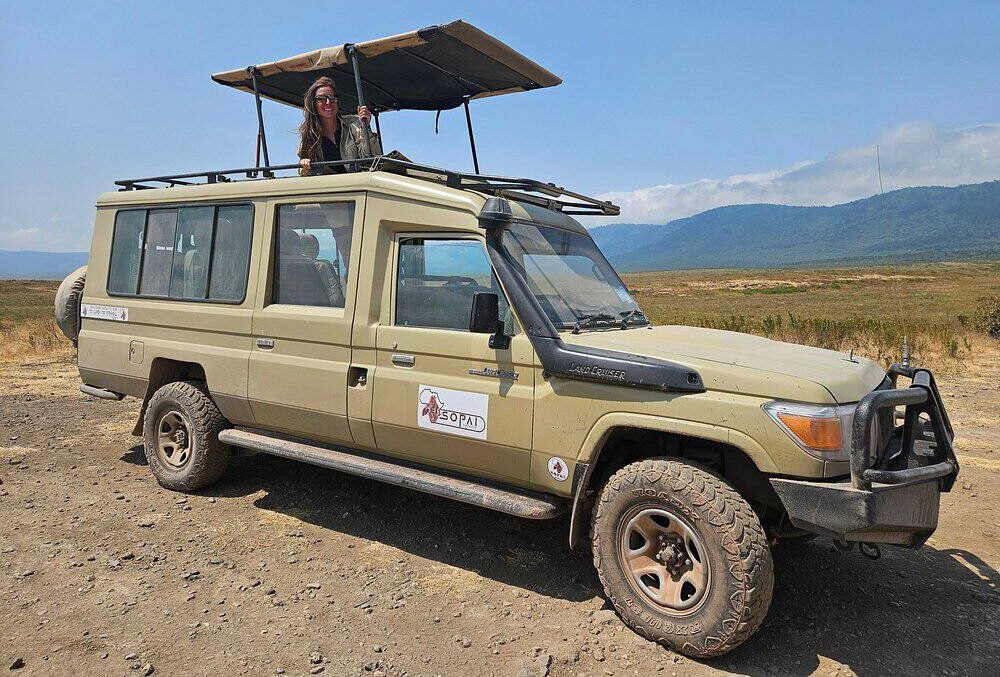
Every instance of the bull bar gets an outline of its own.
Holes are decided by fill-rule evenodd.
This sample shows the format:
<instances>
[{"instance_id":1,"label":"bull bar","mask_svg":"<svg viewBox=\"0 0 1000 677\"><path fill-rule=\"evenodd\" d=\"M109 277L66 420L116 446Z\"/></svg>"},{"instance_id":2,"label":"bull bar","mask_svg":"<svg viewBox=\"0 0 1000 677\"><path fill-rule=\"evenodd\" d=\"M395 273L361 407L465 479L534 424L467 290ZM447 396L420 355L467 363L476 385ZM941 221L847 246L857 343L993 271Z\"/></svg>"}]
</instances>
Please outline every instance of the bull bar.
<instances>
[{"instance_id":1,"label":"bull bar","mask_svg":"<svg viewBox=\"0 0 1000 677\"><path fill-rule=\"evenodd\" d=\"M888 376L891 386L873 391L860 400L855 411L850 452L850 477L838 481L826 482L772 477L771 482L792 522L796 527L844 541L894 544L909 547L921 546L937 527L940 494L951 490L959 469L952 445L954 433L932 373L925 369L896 364L889 368ZM903 421L882 444L883 436L877 435L880 411L904 406ZM912 380L908 388L896 388L899 376Z\"/></svg>"}]
</instances>

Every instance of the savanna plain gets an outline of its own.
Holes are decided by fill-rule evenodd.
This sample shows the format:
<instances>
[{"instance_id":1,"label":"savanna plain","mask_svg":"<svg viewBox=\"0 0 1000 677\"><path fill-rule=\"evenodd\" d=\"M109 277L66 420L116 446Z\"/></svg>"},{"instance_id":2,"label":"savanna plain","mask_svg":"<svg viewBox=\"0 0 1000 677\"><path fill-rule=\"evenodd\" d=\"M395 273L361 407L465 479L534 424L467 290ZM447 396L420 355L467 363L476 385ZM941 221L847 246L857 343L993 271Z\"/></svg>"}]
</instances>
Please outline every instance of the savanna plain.
<instances>
[{"instance_id":1,"label":"savanna plain","mask_svg":"<svg viewBox=\"0 0 1000 677\"><path fill-rule=\"evenodd\" d=\"M162 490L149 474L138 438L130 436L140 403L98 401L80 394L73 349L50 320L56 282L0 281L0 656L0 671L14 675L497 675L914 674L987 675L1000 666L1000 452L1000 338L1000 269L1000 262L926 264L828 270L683 271L627 274L626 282L654 323L683 323L747 332L869 356L885 364L900 360L905 335L914 363L934 368L956 431L961 474L942 502L939 530L920 551L884 548L878 561L837 551L829 540L775 545L776 586L772 610L758 633L731 654L710 662L695 662L642 640L624 627L604 599L587 551L566 549L567 520L534 523L265 455L240 451L220 484L188 496Z\"/></svg>"}]
</instances>

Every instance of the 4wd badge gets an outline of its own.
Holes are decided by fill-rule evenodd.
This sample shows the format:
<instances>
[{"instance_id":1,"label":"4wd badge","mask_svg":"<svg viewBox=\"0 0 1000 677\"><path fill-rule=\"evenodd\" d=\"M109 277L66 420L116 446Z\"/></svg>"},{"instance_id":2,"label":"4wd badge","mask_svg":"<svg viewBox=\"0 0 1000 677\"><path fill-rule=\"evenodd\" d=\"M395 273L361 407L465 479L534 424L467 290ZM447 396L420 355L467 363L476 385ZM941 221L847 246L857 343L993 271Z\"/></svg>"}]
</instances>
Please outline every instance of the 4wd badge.
<instances>
[{"instance_id":1,"label":"4wd badge","mask_svg":"<svg viewBox=\"0 0 1000 677\"><path fill-rule=\"evenodd\" d=\"M483 440L487 439L487 431L489 396L485 394L451 390L433 386L420 385L417 411L419 427Z\"/></svg>"},{"instance_id":2,"label":"4wd badge","mask_svg":"<svg viewBox=\"0 0 1000 677\"><path fill-rule=\"evenodd\" d=\"M551 457L548 462L548 470L551 476L557 481L562 482L568 478L568 469L564 460L558 457Z\"/></svg>"}]
</instances>

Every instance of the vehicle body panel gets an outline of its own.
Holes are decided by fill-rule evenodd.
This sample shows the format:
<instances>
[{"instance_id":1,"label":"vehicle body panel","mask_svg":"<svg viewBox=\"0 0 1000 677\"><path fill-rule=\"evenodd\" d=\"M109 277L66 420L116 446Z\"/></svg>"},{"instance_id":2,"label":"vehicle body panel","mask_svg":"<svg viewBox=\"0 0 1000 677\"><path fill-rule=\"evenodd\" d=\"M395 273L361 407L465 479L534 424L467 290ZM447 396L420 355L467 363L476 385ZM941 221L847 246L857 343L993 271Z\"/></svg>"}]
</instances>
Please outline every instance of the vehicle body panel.
<instances>
[{"instance_id":1,"label":"vehicle body panel","mask_svg":"<svg viewBox=\"0 0 1000 677\"><path fill-rule=\"evenodd\" d=\"M805 478L843 474L846 464L828 464L803 452L760 409L770 398L819 403L854 402L878 385L884 374L877 365L861 358L730 332L678 327L585 330L569 338L578 345L664 358L700 372L707 391L700 393L663 392L547 376L525 335L518 333L507 352L488 348L488 335L393 326L395 243L399 233L449 234L483 241L476 215L486 201L484 195L392 173L378 171L111 193L101 196L84 302L126 306L130 314L128 324L85 318L80 347L80 373L86 383L142 397L152 361L158 357L195 362L203 367L213 395L218 392L225 416L238 423L344 444L570 497L573 482L553 475L548 465L555 458L566 463L570 479L576 463L594 461L608 435L621 426L668 432L730 445L743 451L762 472ZM247 299L234 305L110 297L104 289L108 271L108 251L116 207L250 200L256 206ZM344 309L271 305L275 204L347 199L357 201L347 304ZM420 384L489 395L488 439L482 440L421 429L416 420ZM584 232L575 219L534 205L511 202L513 218ZM517 381L468 373L484 368L517 371ZM129 346L136 340L144 342L144 361L128 363ZM392 363L393 353L413 355L412 368ZM274 349L258 349L255 338L274 338Z\"/></svg>"}]
</instances>

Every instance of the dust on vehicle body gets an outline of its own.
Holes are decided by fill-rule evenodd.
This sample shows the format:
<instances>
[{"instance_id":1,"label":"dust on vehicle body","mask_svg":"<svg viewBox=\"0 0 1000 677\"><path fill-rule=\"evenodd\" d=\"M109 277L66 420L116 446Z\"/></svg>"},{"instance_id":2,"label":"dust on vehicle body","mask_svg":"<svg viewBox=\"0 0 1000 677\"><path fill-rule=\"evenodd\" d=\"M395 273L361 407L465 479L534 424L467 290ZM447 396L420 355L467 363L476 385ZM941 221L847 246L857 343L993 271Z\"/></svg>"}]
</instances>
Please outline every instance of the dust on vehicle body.
<instances>
[{"instance_id":1,"label":"dust on vehicle body","mask_svg":"<svg viewBox=\"0 0 1000 677\"><path fill-rule=\"evenodd\" d=\"M821 535L850 544L920 546L936 528L939 498L957 476L950 424L931 372L897 364L887 372L863 358L723 331L651 324L575 214L616 215L618 207L543 181L438 169L391 154L350 162L350 172L320 176L275 178L298 164L125 180L98 201L89 265L68 280L56 306L61 328L77 343L82 391L109 399L139 397L144 404L136 425L153 475L166 488L191 492L223 478L233 445L274 454L532 519L570 514L569 546L588 538L603 587L623 621L643 636L693 656L720 656L753 635L767 612L773 589L772 543ZM515 90L558 84L558 78L467 23L456 22L394 37L323 51L317 57L216 75L217 81L301 107L301 96L284 76L288 70L329 72L357 89L356 103L378 111L464 105L484 92L459 90L467 69L498 61L524 80ZM440 46L438 69L458 75L436 92L415 86L390 103L380 82L402 63L391 54ZM417 59L409 81L422 83ZM510 92L497 81L487 92Z\"/></svg>"}]
</instances>

